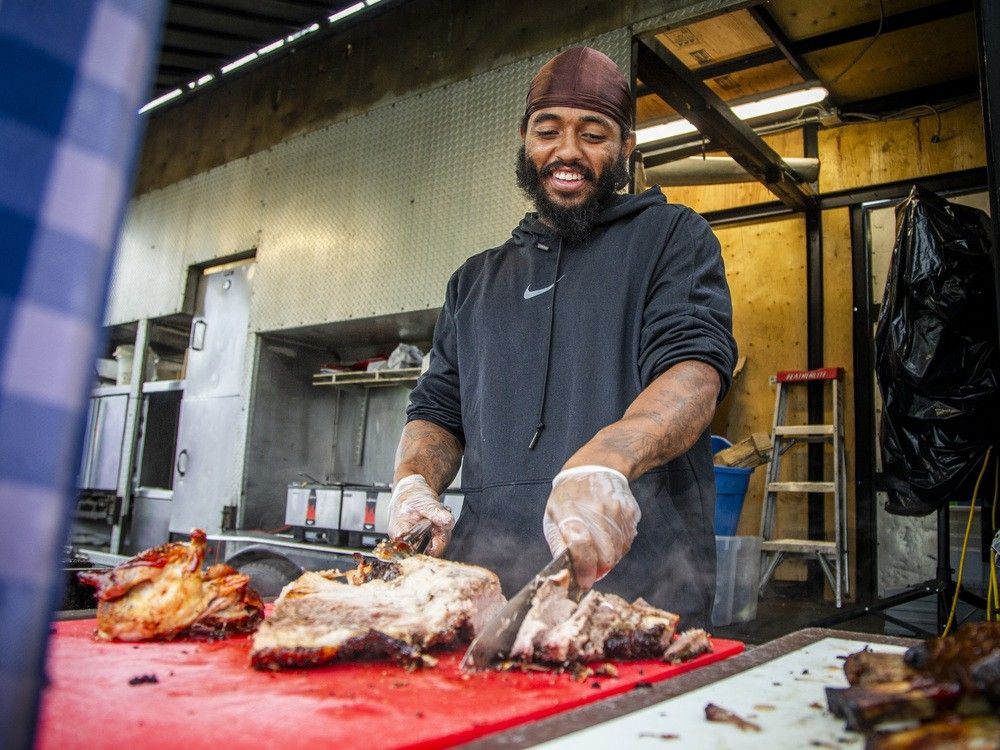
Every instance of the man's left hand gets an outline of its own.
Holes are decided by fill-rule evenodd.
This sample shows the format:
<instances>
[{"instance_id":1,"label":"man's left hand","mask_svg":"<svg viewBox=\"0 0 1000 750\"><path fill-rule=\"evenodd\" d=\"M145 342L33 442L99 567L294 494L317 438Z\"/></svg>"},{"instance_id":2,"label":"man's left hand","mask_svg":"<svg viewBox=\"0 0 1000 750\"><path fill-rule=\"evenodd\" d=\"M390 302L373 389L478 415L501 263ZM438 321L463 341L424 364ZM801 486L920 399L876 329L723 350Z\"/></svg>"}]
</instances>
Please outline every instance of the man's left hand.
<instances>
[{"instance_id":1,"label":"man's left hand","mask_svg":"<svg viewBox=\"0 0 1000 750\"><path fill-rule=\"evenodd\" d=\"M548 499L543 524L544 534L554 558L568 547L577 583L585 590L606 575L628 551L635 537L641 512L624 475L617 470L602 466L586 465L563 470L553 479L553 488Z\"/></svg>"}]
</instances>

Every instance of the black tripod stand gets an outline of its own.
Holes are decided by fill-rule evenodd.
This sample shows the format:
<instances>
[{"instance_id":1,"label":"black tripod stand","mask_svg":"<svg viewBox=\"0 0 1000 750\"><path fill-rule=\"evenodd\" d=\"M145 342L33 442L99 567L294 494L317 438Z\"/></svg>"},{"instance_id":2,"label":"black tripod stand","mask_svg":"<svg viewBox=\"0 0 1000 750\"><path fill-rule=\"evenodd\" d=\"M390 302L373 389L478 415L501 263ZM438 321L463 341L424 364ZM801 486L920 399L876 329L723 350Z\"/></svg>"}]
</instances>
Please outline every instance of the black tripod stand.
<instances>
[{"instance_id":1,"label":"black tripod stand","mask_svg":"<svg viewBox=\"0 0 1000 750\"><path fill-rule=\"evenodd\" d=\"M907 630L921 637L933 637L943 631L956 589L960 600L985 611L987 604L983 598L962 588L953 580L950 559L950 530L949 507L946 503L937 513L937 565L935 578L915 585L895 595L875 600L868 604L835 613L812 623L813 627L829 627L866 616L874 616ZM885 612L891 608L929 596L936 596L936 633L931 633Z\"/></svg>"}]
</instances>

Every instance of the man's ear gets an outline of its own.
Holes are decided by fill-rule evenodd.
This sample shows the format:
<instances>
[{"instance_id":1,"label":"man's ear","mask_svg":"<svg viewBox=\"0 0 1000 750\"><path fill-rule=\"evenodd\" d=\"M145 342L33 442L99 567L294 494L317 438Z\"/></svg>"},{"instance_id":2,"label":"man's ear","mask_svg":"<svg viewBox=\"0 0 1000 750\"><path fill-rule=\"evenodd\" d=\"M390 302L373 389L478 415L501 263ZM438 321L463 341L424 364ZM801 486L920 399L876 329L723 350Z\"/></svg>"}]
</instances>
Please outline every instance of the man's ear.
<instances>
[{"instance_id":1,"label":"man's ear","mask_svg":"<svg viewBox=\"0 0 1000 750\"><path fill-rule=\"evenodd\" d=\"M526 128L522 125L519 129L519 134L523 144L524 140L525 142L526 134Z\"/></svg>"},{"instance_id":2,"label":"man's ear","mask_svg":"<svg viewBox=\"0 0 1000 750\"><path fill-rule=\"evenodd\" d=\"M623 150L626 161L628 160L636 146L636 135L635 131L630 131L623 144Z\"/></svg>"}]
</instances>

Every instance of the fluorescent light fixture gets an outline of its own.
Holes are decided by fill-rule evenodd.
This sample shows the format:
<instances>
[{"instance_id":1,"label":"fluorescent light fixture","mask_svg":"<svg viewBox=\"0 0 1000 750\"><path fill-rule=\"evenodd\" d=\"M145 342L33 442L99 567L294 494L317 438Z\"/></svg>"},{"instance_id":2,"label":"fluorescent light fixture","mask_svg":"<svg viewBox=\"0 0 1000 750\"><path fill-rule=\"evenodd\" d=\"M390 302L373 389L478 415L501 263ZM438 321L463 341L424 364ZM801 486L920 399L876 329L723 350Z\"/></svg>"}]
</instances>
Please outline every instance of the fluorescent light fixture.
<instances>
[{"instance_id":1,"label":"fluorescent light fixture","mask_svg":"<svg viewBox=\"0 0 1000 750\"><path fill-rule=\"evenodd\" d=\"M744 120L795 109L820 102L828 96L828 91L822 87L810 87L780 94L762 99L732 106L732 111L739 119ZM641 145L698 131L688 120L680 119L671 122L651 126L637 130L637 144Z\"/></svg>"},{"instance_id":2,"label":"fluorescent light fixture","mask_svg":"<svg viewBox=\"0 0 1000 750\"><path fill-rule=\"evenodd\" d=\"M264 47L260 48L257 52L258 55L264 55L277 49L281 47L285 44L285 39L280 39Z\"/></svg>"},{"instance_id":3,"label":"fluorescent light fixture","mask_svg":"<svg viewBox=\"0 0 1000 750\"><path fill-rule=\"evenodd\" d=\"M366 6L364 2L357 2L330 16L329 17L329 22L334 23L344 18L354 14L364 9Z\"/></svg>"},{"instance_id":4,"label":"fluorescent light fixture","mask_svg":"<svg viewBox=\"0 0 1000 750\"><path fill-rule=\"evenodd\" d=\"M366 5L370 7L376 4L382 0L365 0Z\"/></svg>"},{"instance_id":5,"label":"fluorescent light fixture","mask_svg":"<svg viewBox=\"0 0 1000 750\"><path fill-rule=\"evenodd\" d=\"M143 113L161 105L181 95L183 89L177 88L149 102L139 109L139 113Z\"/></svg>"},{"instance_id":6,"label":"fluorescent light fixture","mask_svg":"<svg viewBox=\"0 0 1000 750\"><path fill-rule=\"evenodd\" d=\"M305 35L316 31L320 28L318 23L315 23L286 37L286 42L292 42L300 38Z\"/></svg>"},{"instance_id":7,"label":"fluorescent light fixture","mask_svg":"<svg viewBox=\"0 0 1000 750\"><path fill-rule=\"evenodd\" d=\"M242 66L256 59L259 55L255 52L253 52L226 65L222 66L221 71L224 74Z\"/></svg>"},{"instance_id":8,"label":"fluorescent light fixture","mask_svg":"<svg viewBox=\"0 0 1000 750\"><path fill-rule=\"evenodd\" d=\"M198 79L196 83L200 86L205 84L213 80L215 76L212 74L207 74L202 76Z\"/></svg>"}]
</instances>

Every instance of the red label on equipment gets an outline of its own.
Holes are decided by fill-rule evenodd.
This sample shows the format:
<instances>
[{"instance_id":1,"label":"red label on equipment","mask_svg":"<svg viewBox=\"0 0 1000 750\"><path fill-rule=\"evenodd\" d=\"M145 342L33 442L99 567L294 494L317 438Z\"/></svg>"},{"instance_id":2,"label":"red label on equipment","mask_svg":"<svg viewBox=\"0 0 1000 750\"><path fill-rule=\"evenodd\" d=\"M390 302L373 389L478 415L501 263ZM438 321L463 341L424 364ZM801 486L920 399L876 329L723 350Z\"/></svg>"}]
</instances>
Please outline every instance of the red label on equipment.
<instances>
[{"instance_id":1,"label":"red label on equipment","mask_svg":"<svg viewBox=\"0 0 1000 750\"><path fill-rule=\"evenodd\" d=\"M375 526L375 519L377 499L368 499L366 501L364 521L364 530L372 530Z\"/></svg>"},{"instance_id":2,"label":"red label on equipment","mask_svg":"<svg viewBox=\"0 0 1000 750\"><path fill-rule=\"evenodd\" d=\"M798 370L776 372L776 380L779 382L790 382L820 380L834 380L842 378L844 372L843 368L834 367L802 371Z\"/></svg>"}]
</instances>

